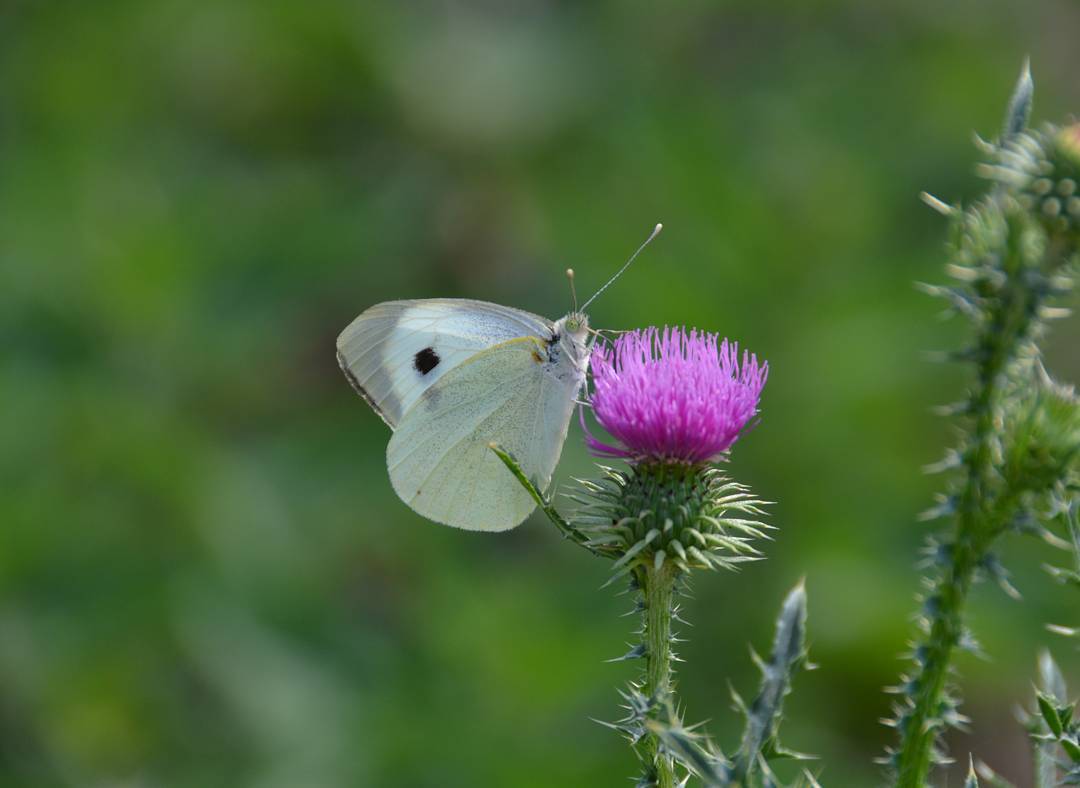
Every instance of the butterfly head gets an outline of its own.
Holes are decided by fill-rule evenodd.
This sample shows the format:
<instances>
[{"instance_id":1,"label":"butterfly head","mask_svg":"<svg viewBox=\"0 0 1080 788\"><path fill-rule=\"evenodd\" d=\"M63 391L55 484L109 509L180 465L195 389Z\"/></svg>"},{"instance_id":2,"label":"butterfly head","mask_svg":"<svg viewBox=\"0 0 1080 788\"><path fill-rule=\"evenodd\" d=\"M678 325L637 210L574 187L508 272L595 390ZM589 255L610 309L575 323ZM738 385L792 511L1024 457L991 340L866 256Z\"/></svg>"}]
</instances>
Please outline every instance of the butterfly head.
<instances>
[{"instance_id":1,"label":"butterfly head","mask_svg":"<svg viewBox=\"0 0 1080 788\"><path fill-rule=\"evenodd\" d=\"M576 367L583 370L587 363L589 354L588 335L589 331L587 315L583 312L573 311L554 323L552 344L556 343L566 357L572 361Z\"/></svg>"},{"instance_id":2,"label":"butterfly head","mask_svg":"<svg viewBox=\"0 0 1080 788\"><path fill-rule=\"evenodd\" d=\"M580 340L583 340L588 331L589 324L587 315L581 312L574 312L568 314L561 321L563 329L566 333Z\"/></svg>"}]
</instances>

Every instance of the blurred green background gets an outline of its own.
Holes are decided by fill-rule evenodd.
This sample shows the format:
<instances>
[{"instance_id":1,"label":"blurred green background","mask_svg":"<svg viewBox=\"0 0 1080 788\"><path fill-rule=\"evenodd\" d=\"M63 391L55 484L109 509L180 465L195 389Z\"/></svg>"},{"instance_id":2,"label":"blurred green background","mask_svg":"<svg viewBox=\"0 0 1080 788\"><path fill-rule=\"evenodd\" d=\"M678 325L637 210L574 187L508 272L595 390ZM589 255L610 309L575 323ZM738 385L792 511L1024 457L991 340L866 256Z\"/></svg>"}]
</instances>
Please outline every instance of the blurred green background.
<instances>
[{"instance_id":1,"label":"blurred green background","mask_svg":"<svg viewBox=\"0 0 1080 788\"><path fill-rule=\"evenodd\" d=\"M725 746L735 733L727 682L748 694L755 683L746 645L765 648L784 591L807 576L814 672L799 677L785 724L787 745L823 755L821 778L830 786L873 786L888 731L879 725L911 626L917 549L929 528L915 520L942 482L919 473L954 435L929 407L960 396L964 371L927 363L922 351L955 346L963 336L911 282L940 279L944 223L916 199L923 188L951 201L979 194L971 130L993 137L1024 54L1033 56L1037 118L1057 119L1080 107L1077 50L1080 9L1074 2L787 0L728 2L376 2L3 0L0 7L0 777L2 786L622 786L636 770L626 744L590 719L615 715L616 689L638 668L602 662L623 652L633 626L627 598L600 588L607 567L563 542L540 517L503 536L468 534L423 522L394 497L384 469L387 429L351 390L334 363L334 336L367 305L397 297L470 296L560 317L570 304L562 269L576 267L580 291L592 292L661 219L666 232L591 311L594 326L620 328L676 322L735 337L772 363L760 427L736 446L731 471L771 501L780 531L765 563L696 580L680 682L690 720L704 719ZM971 749L1026 786L1027 743L1011 712L1028 694L1038 648L1050 643L1068 675L1080 681L1080 654L1042 624L1080 622L1075 598L1042 575L1046 549L1014 540L1008 562L1026 599L1018 604L985 584L974 595L974 626L992 660L960 659L973 733L952 742L961 761ZM1080 379L1080 321L1068 321L1053 334L1050 366L1066 380ZM576 425L556 479L591 473Z\"/></svg>"}]
</instances>

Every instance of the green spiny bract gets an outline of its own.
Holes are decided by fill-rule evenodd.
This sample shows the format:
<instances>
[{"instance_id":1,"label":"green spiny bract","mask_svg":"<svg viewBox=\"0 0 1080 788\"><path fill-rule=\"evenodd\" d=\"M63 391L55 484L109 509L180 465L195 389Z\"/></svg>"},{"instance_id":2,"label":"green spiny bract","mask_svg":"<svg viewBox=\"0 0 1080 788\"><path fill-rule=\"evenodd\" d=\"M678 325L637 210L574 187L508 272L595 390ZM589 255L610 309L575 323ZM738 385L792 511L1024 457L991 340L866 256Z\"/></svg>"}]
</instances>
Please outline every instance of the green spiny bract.
<instances>
[{"instance_id":1,"label":"green spiny bract","mask_svg":"<svg viewBox=\"0 0 1080 788\"><path fill-rule=\"evenodd\" d=\"M620 576L644 565L659 570L667 561L684 573L694 568L714 569L732 568L738 563L759 558L761 553L750 543L756 538L767 538L764 532L772 527L758 520L766 503L758 499L743 485L730 481L717 466L636 464L625 470L604 469L605 477L598 481L580 481L581 492L573 498L584 506L572 519L575 528L589 537L588 545L617 559L614 566Z\"/></svg>"}]
</instances>

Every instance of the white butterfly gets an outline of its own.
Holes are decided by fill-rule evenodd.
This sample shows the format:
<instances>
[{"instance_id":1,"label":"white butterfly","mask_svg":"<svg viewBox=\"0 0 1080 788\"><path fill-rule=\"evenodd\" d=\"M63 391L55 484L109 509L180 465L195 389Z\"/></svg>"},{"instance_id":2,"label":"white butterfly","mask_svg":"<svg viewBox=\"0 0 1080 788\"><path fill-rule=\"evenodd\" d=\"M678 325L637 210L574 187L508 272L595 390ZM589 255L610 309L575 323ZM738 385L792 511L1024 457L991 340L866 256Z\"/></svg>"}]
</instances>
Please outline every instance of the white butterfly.
<instances>
[{"instance_id":1,"label":"white butterfly","mask_svg":"<svg viewBox=\"0 0 1080 788\"><path fill-rule=\"evenodd\" d=\"M536 504L490 448L492 441L509 451L540 489L546 488L562 450L574 404L586 376L589 354L587 317L575 312L555 322L520 310L474 300L432 299L388 302L374 306L357 317L337 339L338 360L350 383L394 431L386 453L391 483L401 499L421 515L440 523L473 530L498 531L515 527L529 515Z\"/></svg>"},{"instance_id":2,"label":"white butterfly","mask_svg":"<svg viewBox=\"0 0 1080 788\"><path fill-rule=\"evenodd\" d=\"M526 475L543 491L548 486L566 437L573 408L586 377L590 351L588 317L576 309L555 322L527 312L490 303L464 299L431 299L383 302L363 312L337 338L337 360L350 383L394 431L386 451L390 480L399 497L419 514L437 522L469 530L502 531L519 525L537 505L489 446L494 442L512 454ZM660 225L615 276L584 305L583 309L628 266L660 229Z\"/></svg>"}]
</instances>

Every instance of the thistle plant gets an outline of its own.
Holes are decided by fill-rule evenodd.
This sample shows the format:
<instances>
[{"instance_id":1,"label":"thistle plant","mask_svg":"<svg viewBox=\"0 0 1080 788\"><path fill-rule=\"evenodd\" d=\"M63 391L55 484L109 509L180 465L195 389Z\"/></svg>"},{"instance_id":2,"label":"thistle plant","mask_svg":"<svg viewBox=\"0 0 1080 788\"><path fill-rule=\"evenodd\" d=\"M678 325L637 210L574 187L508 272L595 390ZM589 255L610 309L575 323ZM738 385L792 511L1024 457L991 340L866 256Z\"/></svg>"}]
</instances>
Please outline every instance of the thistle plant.
<instances>
[{"instance_id":1,"label":"thistle plant","mask_svg":"<svg viewBox=\"0 0 1080 788\"><path fill-rule=\"evenodd\" d=\"M732 569L763 557L755 544L771 527L762 521L765 503L726 474L723 466L735 442L753 425L769 366L716 335L678 328L652 329L623 333L611 343L599 342L591 354L592 392L590 405L595 419L613 438L607 443L586 431L587 446L596 457L626 461L623 468L599 466L599 479L578 480L578 488L568 496L580 506L569 519L563 517L502 448L493 447L565 536L596 555L612 561L609 584L624 580L636 595L636 610L641 616L640 639L613 661L642 660L643 673L622 692L626 715L608 725L627 739L642 763L638 786L684 786L692 774L711 785L750 785L752 776L766 772L765 756L783 753L776 740L776 724L791 673L804 657L805 593L800 586L785 602L772 659L760 662L765 678L761 693L751 706L741 705L747 719L747 732L737 755L730 761L701 734L682 725L674 678L676 624L681 621L679 601L694 570Z\"/></svg>"},{"instance_id":2,"label":"thistle plant","mask_svg":"<svg viewBox=\"0 0 1080 788\"><path fill-rule=\"evenodd\" d=\"M978 643L964 623L965 606L973 584L988 576L1013 593L997 551L1006 533L1029 533L1057 542L1050 526L1071 506L1080 440L1080 405L1071 390L1052 381L1042 366L1040 344L1048 320L1068 314L1058 303L1070 291L1080 243L1080 126L1045 125L1035 130L1026 128L1034 88L1026 66L1009 104L1000 140L979 143L987 159L978 171L993 181L988 195L966 209L927 196L927 201L949 218L951 225L950 259L946 268L954 283L925 289L947 300L951 311L971 320L973 340L968 348L947 356L973 366L971 389L961 402L945 410L960 421L962 440L933 470L949 472L949 487L928 517L948 519L948 527L926 547L931 570L919 617L920 635L912 650L912 667L896 689L900 697L891 723L899 733L899 746L886 757L898 786L924 786L933 767L947 761L939 739L946 728L964 726L951 663L957 650L978 651Z\"/></svg>"}]
</instances>

